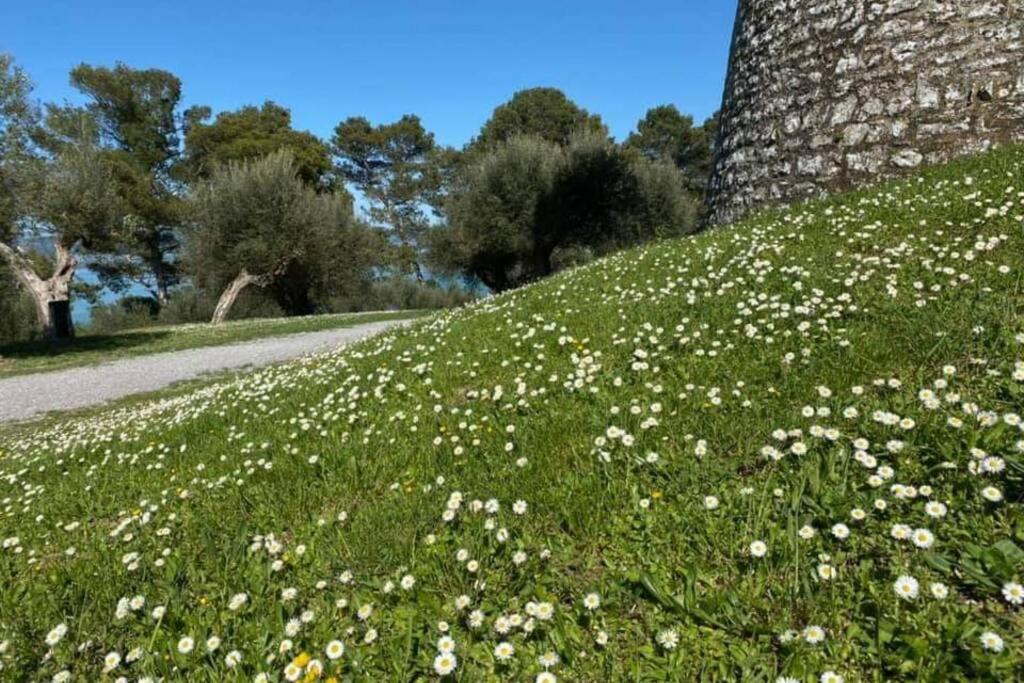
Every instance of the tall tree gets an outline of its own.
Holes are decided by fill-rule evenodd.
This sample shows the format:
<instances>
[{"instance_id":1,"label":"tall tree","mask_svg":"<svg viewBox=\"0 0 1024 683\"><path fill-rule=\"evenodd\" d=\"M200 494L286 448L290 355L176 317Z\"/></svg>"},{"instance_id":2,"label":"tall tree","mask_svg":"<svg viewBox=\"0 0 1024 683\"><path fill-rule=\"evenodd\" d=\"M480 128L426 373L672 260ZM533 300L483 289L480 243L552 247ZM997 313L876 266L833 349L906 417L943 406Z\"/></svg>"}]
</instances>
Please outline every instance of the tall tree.
<instances>
[{"instance_id":1,"label":"tall tree","mask_svg":"<svg viewBox=\"0 0 1024 683\"><path fill-rule=\"evenodd\" d=\"M592 133L607 136L608 130L598 115L591 114L571 100L559 89L547 87L537 87L516 92L510 100L496 108L477 136L469 145L470 150L488 150L517 136L536 136L546 141L565 146L576 133Z\"/></svg>"},{"instance_id":2,"label":"tall tree","mask_svg":"<svg viewBox=\"0 0 1024 683\"><path fill-rule=\"evenodd\" d=\"M512 138L462 170L459 184L449 203L448 224L431 236L431 263L439 270L451 272L461 271L477 279L496 292L526 283L535 276L531 266L538 207L544 197L548 196L564 161L564 152L555 144L532 135Z\"/></svg>"},{"instance_id":3,"label":"tall tree","mask_svg":"<svg viewBox=\"0 0 1024 683\"><path fill-rule=\"evenodd\" d=\"M40 167L39 186L19 225L7 241L0 241L0 252L21 284L34 300L39 326L48 337L66 337L74 335L70 311L72 286L82 252L108 250L123 239L124 208L116 189L113 170L107 158L96 146L97 128L89 115L83 111L78 136L68 140ZM19 248L16 240L26 231L32 241L52 247L52 262L46 263Z\"/></svg>"},{"instance_id":4,"label":"tall tree","mask_svg":"<svg viewBox=\"0 0 1024 683\"><path fill-rule=\"evenodd\" d=\"M435 156L436 147L433 134L426 131L417 115L406 115L396 122L374 126L364 117L352 117L338 124L331 141L340 175L359 190L367 201L369 218L375 226L389 230L399 247L401 263L423 280L419 250L424 233L430 226L428 206L433 205L442 183L443 174Z\"/></svg>"},{"instance_id":5,"label":"tall tree","mask_svg":"<svg viewBox=\"0 0 1024 683\"><path fill-rule=\"evenodd\" d=\"M578 134L564 147L535 136L512 138L465 167L451 199L448 224L436 232L431 241L432 263L441 270L465 272L498 292L547 275L558 269L628 245L689 232L695 225L696 201L684 191L681 174L672 164L631 155L601 134Z\"/></svg>"},{"instance_id":6,"label":"tall tree","mask_svg":"<svg viewBox=\"0 0 1024 683\"><path fill-rule=\"evenodd\" d=\"M124 289L133 283L145 286L160 304L166 303L170 291L180 280L180 265L177 253L180 247L179 230L182 218L182 199L170 173L173 164L180 152L182 115L178 111L181 99L181 81L172 73L157 69L136 69L119 62L112 68L81 64L71 70L71 84L88 98L85 108L95 119L99 127L101 144L110 160L119 192L131 216L123 246L125 252L122 258L97 259L94 268L107 284L116 289Z\"/></svg>"},{"instance_id":7,"label":"tall tree","mask_svg":"<svg viewBox=\"0 0 1024 683\"><path fill-rule=\"evenodd\" d=\"M663 160L675 164L684 175L686 189L698 196L703 196L712 165L714 139L717 127L717 113L697 127L691 115L682 115L674 105L662 105L648 110L643 119L638 122L637 130L626 139L625 146L635 150L650 160Z\"/></svg>"},{"instance_id":8,"label":"tall tree","mask_svg":"<svg viewBox=\"0 0 1024 683\"><path fill-rule=\"evenodd\" d=\"M178 176L188 180L209 178L218 165L259 158L284 148L291 152L300 178L310 186L326 191L334 190L333 166L330 148L313 134L293 129L289 109L268 100L261 107L245 106L235 111L220 112L212 122L206 123L210 113L208 108L192 108L186 112L185 153L176 169Z\"/></svg>"},{"instance_id":9,"label":"tall tree","mask_svg":"<svg viewBox=\"0 0 1024 683\"><path fill-rule=\"evenodd\" d=\"M31 84L24 71L17 66L10 55L0 53L0 245L0 270L0 334L6 339L20 338L28 331L14 328L15 322L20 322L22 307L20 299L24 296L17 286L19 282L12 267L14 261L7 250L12 250L20 232L21 220L25 212L32 189L32 179L36 174L28 171L39 160L32 157L30 133L37 124L36 112L30 101Z\"/></svg>"},{"instance_id":10,"label":"tall tree","mask_svg":"<svg viewBox=\"0 0 1024 683\"><path fill-rule=\"evenodd\" d=\"M212 321L216 324L225 320L239 294L248 286L268 287L288 276L296 265L305 266L302 272L325 278L322 268L343 271L363 268L360 231L353 221L347 198L334 193L318 193L299 178L298 167L289 151L281 150L256 160L229 163L215 168L209 180L200 186L195 197L195 221L190 233L189 246L190 262L201 285L223 287Z\"/></svg>"}]
</instances>

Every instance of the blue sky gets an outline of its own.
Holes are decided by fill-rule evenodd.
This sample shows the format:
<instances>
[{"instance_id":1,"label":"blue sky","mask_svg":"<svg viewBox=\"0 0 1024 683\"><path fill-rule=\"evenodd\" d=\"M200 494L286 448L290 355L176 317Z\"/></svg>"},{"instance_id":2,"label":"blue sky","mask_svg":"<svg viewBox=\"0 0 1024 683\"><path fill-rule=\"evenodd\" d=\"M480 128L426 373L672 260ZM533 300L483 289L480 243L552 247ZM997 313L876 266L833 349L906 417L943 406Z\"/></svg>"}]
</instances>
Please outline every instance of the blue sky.
<instances>
[{"instance_id":1,"label":"blue sky","mask_svg":"<svg viewBox=\"0 0 1024 683\"><path fill-rule=\"evenodd\" d=\"M407 113L418 114L440 143L461 146L477 133L494 108L520 89L537 86L559 87L581 106L601 115L615 137L622 141L651 106L670 103L701 121L720 105L736 0L401 0L353 2L349 0L253 0L229 2L214 0L0 0L0 51L10 52L35 82L35 96L44 101L80 101L68 83L68 71L79 62L108 66L119 60L135 68L164 68L181 77L186 105L207 104L217 112L270 99L291 109L295 126L327 138L339 120L358 114L376 123L392 121ZM79 304L75 318L85 322L89 312Z\"/></svg>"},{"instance_id":2,"label":"blue sky","mask_svg":"<svg viewBox=\"0 0 1024 683\"><path fill-rule=\"evenodd\" d=\"M35 80L37 96L45 100L75 99L66 75L79 62L108 65L119 59L134 67L160 67L181 77L187 102L208 104L218 111L271 99L291 108L296 126L324 136L344 117L363 114L375 122L390 121L406 113L417 113L443 144L461 145L476 133L493 108L519 89L540 85L559 87L585 108L602 115L615 136L622 140L649 107L668 102L702 120L720 103L735 2L722 0L549 0L545 1L403 0L353 2L346 0L249 0L245 2L134 0L5 0L0 3L0 50L11 52Z\"/></svg>"}]
</instances>

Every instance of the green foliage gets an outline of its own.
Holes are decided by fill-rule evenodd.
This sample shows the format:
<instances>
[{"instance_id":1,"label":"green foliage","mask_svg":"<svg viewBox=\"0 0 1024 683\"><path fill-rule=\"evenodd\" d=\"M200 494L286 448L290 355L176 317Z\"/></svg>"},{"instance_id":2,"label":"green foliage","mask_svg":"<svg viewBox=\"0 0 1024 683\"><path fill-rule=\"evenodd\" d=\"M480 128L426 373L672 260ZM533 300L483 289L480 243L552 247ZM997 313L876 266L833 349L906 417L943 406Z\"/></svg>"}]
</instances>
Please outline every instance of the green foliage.
<instances>
[{"instance_id":1,"label":"green foliage","mask_svg":"<svg viewBox=\"0 0 1024 683\"><path fill-rule=\"evenodd\" d=\"M418 116L407 114L396 122L374 126L362 116L347 119L336 126L331 142L340 176L360 190L369 205L369 218L373 224L389 231L399 247L400 266L407 272L414 271L419 279L423 277L418 253L421 239L430 226L427 207L436 201L443 177L443 171L435 159L436 148L433 135L424 129Z\"/></svg>"},{"instance_id":2,"label":"green foliage","mask_svg":"<svg viewBox=\"0 0 1024 683\"><path fill-rule=\"evenodd\" d=\"M515 137L526 136L536 136L546 141L559 145L567 145L574 135L589 133L607 137L608 131L598 115L592 114L577 105L558 89L546 86L517 91L509 101L497 107L490 118L483 126L479 134L468 146L471 151L484 151L493 149Z\"/></svg>"},{"instance_id":3,"label":"green foliage","mask_svg":"<svg viewBox=\"0 0 1024 683\"><path fill-rule=\"evenodd\" d=\"M158 307L150 297L125 297L115 302L98 305L91 308L89 325L82 331L89 335L102 335L162 326L185 325L208 322L216 304L217 293L196 289L192 287L183 287L174 291L167 302ZM280 318L287 314L264 290L251 288L242 292L230 311L229 320L241 320L257 318Z\"/></svg>"},{"instance_id":4,"label":"green foliage","mask_svg":"<svg viewBox=\"0 0 1024 683\"><path fill-rule=\"evenodd\" d=\"M0 345L31 340L35 338L37 325L36 314L31 299L20 290L16 280L4 263L0 262Z\"/></svg>"},{"instance_id":5,"label":"green foliage","mask_svg":"<svg viewBox=\"0 0 1024 683\"><path fill-rule=\"evenodd\" d=\"M220 112L212 123L203 123L209 116L209 108L193 108L186 113L185 152L175 171L178 176L190 180L209 178L217 166L260 158L278 150L288 150L292 154L298 175L307 184L322 191L336 190L332 174L333 166L328 146L311 133L293 130L289 109L268 100L261 107L245 106L235 111Z\"/></svg>"},{"instance_id":6,"label":"green foliage","mask_svg":"<svg viewBox=\"0 0 1024 683\"><path fill-rule=\"evenodd\" d=\"M30 102L31 84L27 76L8 54L0 53L0 240L9 242L15 238L17 232L16 223L25 211L31 189L33 159L30 153L32 130L36 127L37 113Z\"/></svg>"},{"instance_id":7,"label":"green foliage","mask_svg":"<svg viewBox=\"0 0 1024 683\"><path fill-rule=\"evenodd\" d=\"M433 264L441 270L467 272L494 290L499 291L524 283L536 275L531 261L538 224L538 208L551 191L558 175L565 163L563 151L555 144L533 137L516 137L464 170L459 192L452 197L448 206L448 225L436 231L432 237L431 250Z\"/></svg>"},{"instance_id":8,"label":"green foliage","mask_svg":"<svg viewBox=\"0 0 1024 683\"><path fill-rule=\"evenodd\" d=\"M391 277L380 280L375 280L351 293L331 299L330 310L337 313L355 311L432 310L454 308L472 301L475 297L464 288L456 284L444 286L432 281L418 281L403 277Z\"/></svg>"},{"instance_id":9,"label":"green foliage","mask_svg":"<svg viewBox=\"0 0 1024 683\"><path fill-rule=\"evenodd\" d=\"M103 152L94 147L88 137L70 142L61 148L46 168L43 184L33 215L43 222L42 229L54 231L54 242L69 250L75 247L99 251L110 249L121 240L125 212L122 199L118 193L112 168Z\"/></svg>"},{"instance_id":10,"label":"green foliage","mask_svg":"<svg viewBox=\"0 0 1024 683\"><path fill-rule=\"evenodd\" d=\"M91 66L83 63L72 69L70 76L71 84L89 99L85 107L92 113L99 125L104 144L127 154L140 169L151 170L166 167L177 154L179 145L176 111L181 98L181 84L179 79L169 72L157 69L135 69L119 62L112 68Z\"/></svg>"},{"instance_id":11,"label":"green foliage","mask_svg":"<svg viewBox=\"0 0 1024 683\"><path fill-rule=\"evenodd\" d=\"M674 105L662 105L649 110L637 125L637 132L631 133L624 144L627 148L635 150L652 161L659 160L674 164L682 171L687 189L699 197L703 196L711 170L717 123L717 113L708 119L700 126L695 126L692 116L681 114Z\"/></svg>"},{"instance_id":12,"label":"green foliage","mask_svg":"<svg viewBox=\"0 0 1024 683\"><path fill-rule=\"evenodd\" d=\"M696 203L685 193L680 173L668 164L632 157L602 135L578 134L565 148L535 137L515 138L492 151L466 169L448 206L449 224L435 235L431 248L435 265L442 270L467 272L497 292L547 275L559 267L582 263L597 255L649 240L687 233L695 229Z\"/></svg>"},{"instance_id":13,"label":"green foliage","mask_svg":"<svg viewBox=\"0 0 1024 683\"><path fill-rule=\"evenodd\" d=\"M300 309L309 305L309 293L314 290L339 290L366 276L376 243L374 234L354 220L347 197L332 193L318 193L299 178L298 170L290 151L282 150L253 161L233 162L214 170L209 180L197 189L194 206L194 223L189 234L189 261L195 282L205 288L219 290L244 270L278 293L284 303Z\"/></svg>"},{"instance_id":14,"label":"green foliage","mask_svg":"<svg viewBox=\"0 0 1024 683\"><path fill-rule=\"evenodd\" d=\"M136 69L118 62L113 68L80 65L71 70L71 82L87 99L84 109L95 123L99 144L111 166L118 193L130 218L125 224L115 253L96 260L94 270L106 286L115 291L123 291L139 283L149 289L156 300L165 301L170 291L180 280L178 252L180 248L179 232L184 207L170 173L180 148L178 107L182 96L180 80L169 72L157 69ZM61 118L76 117L74 108L50 106L48 120L59 136Z\"/></svg>"}]
</instances>

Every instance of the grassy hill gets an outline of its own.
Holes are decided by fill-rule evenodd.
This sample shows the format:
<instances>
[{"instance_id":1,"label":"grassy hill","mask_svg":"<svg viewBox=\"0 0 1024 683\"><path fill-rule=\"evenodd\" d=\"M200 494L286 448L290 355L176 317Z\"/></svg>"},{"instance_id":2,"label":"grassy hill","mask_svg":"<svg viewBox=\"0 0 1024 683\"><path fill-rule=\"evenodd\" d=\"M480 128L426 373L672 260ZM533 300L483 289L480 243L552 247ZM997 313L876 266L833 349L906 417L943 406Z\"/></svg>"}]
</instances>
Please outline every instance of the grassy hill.
<instances>
[{"instance_id":1,"label":"grassy hill","mask_svg":"<svg viewBox=\"0 0 1024 683\"><path fill-rule=\"evenodd\" d=\"M1024 505L1024 150L1017 147L927 171L907 181L758 217L727 229L624 253L323 357L265 370L183 396L0 438L0 637L5 680L45 680L67 669L78 680L153 680L438 680L480 681L899 680L1012 680L1024 677Z\"/></svg>"}]
</instances>

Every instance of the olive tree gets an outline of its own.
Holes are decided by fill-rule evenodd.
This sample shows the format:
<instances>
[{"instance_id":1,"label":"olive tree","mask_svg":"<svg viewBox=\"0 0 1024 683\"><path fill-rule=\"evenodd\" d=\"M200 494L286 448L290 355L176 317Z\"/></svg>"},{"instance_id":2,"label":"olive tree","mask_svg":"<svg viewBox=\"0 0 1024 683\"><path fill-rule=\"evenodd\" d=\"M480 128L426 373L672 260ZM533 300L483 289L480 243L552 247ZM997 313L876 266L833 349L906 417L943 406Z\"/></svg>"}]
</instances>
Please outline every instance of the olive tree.
<instances>
[{"instance_id":1,"label":"olive tree","mask_svg":"<svg viewBox=\"0 0 1024 683\"><path fill-rule=\"evenodd\" d=\"M87 253L111 249L120 239L125 220L125 212L116 190L110 162L95 145L94 127L88 116L83 114L79 130L50 157L26 159L16 172L20 175L16 224L5 229L6 238L0 241L0 256L6 260L8 268L34 301L39 328L47 337L69 337L74 335L70 309L72 286L81 257ZM23 249L21 243L26 242L42 247L43 260Z\"/></svg>"},{"instance_id":2,"label":"olive tree","mask_svg":"<svg viewBox=\"0 0 1024 683\"><path fill-rule=\"evenodd\" d=\"M189 231L189 263L197 281L207 286L222 288L212 319L213 324L224 321L239 294L248 286L267 287L284 278L297 265L339 254L337 245L357 232L346 197L333 193L319 194L300 179L299 170L290 151L280 150L258 159L231 163L215 168L208 181L200 185L193 198L193 224ZM350 269L352 262L337 262L332 265L337 270Z\"/></svg>"},{"instance_id":3,"label":"olive tree","mask_svg":"<svg viewBox=\"0 0 1024 683\"><path fill-rule=\"evenodd\" d=\"M697 203L685 190L680 171L667 162L650 161L611 143L603 133L577 133L566 147L536 136L512 137L464 168L447 204L448 224L435 232L431 247L432 264L440 270L461 272L477 279L494 291L501 291L550 274L559 269L620 248L692 231L696 225Z\"/></svg>"}]
</instances>

